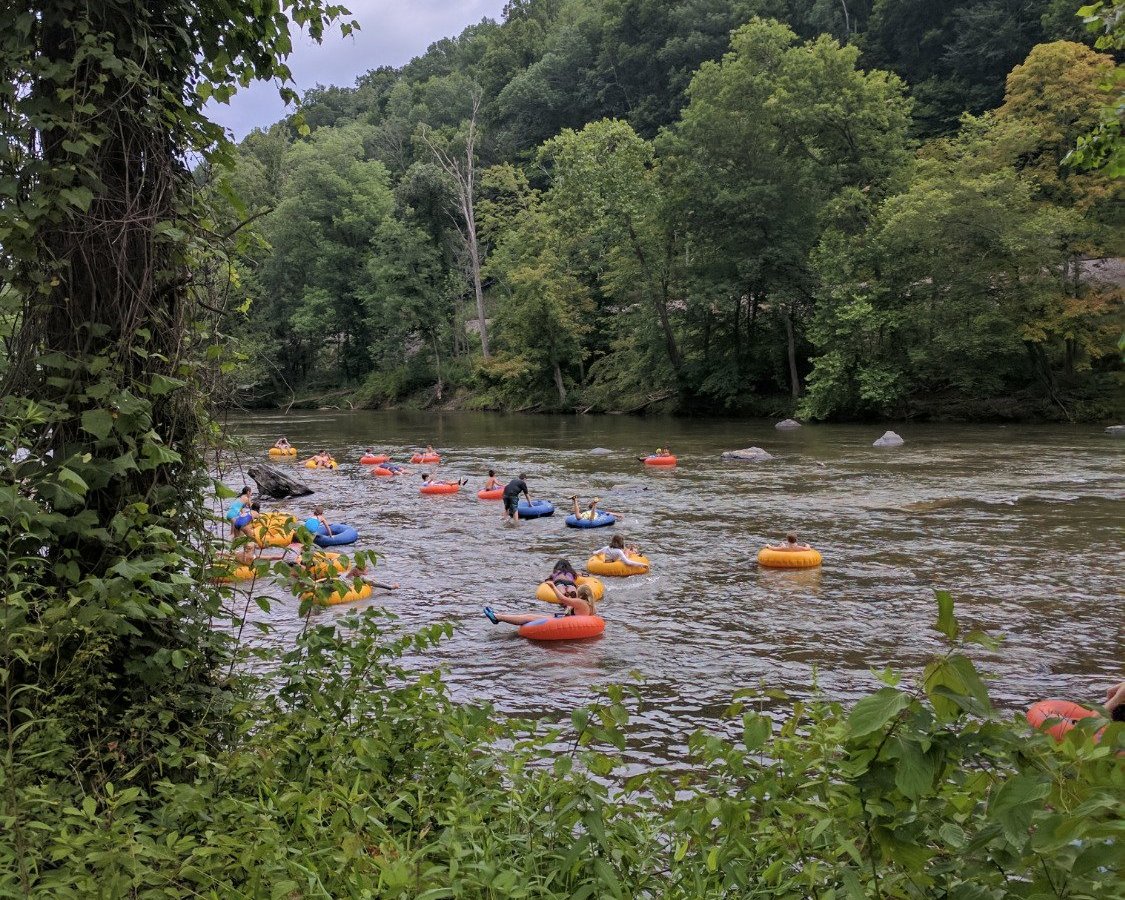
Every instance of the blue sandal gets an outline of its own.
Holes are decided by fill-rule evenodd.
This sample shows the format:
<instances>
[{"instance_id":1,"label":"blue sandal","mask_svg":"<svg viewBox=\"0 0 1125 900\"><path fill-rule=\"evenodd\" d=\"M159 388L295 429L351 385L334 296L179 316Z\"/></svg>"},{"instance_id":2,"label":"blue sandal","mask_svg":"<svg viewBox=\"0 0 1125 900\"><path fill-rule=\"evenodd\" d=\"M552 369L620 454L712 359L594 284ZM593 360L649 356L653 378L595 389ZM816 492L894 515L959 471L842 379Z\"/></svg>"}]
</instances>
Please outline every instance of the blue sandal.
<instances>
[{"instance_id":1,"label":"blue sandal","mask_svg":"<svg viewBox=\"0 0 1125 900\"><path fill-rule=\"evenodd\" d=\"M484 609L484 614L489 620L493 624L499 624L499 621L491 607L486 606Z\"/></svg>"}]
</instances>

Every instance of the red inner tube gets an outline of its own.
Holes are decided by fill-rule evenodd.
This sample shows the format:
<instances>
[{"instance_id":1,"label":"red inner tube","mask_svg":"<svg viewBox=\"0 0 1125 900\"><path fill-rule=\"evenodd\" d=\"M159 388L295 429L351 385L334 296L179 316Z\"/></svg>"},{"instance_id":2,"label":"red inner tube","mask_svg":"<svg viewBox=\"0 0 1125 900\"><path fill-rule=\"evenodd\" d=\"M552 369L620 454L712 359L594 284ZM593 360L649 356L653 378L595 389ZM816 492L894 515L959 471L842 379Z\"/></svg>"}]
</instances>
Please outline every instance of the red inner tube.
<instances>
[{"instance_id":1,"label":"red inner tube","mask_svg":"<svg viewBox=\"0 0 1125 900\"><path fill-rule=\"evenodd\" d=\"M385 455L363 455L359 460L360 464L371 465L375 465L389 461L389 457Z\"/></svg>"},{"instance_id":2,"label":"red inner tube","mask_svg":"<svg viewBox=\"0 0 1125 900\"><path fill-rule=\"evenodd\" d=\"M677 463L677 457L669 455L667 456L649 456L645 458L644 463L649 466L675 466Z\"/></svg>"},{"instance_id":3,"label":"red inner tube","mask_svg":"<svg viewBox=\"0 0 1125 900\"><path fill-rule=\"evenodd\" d=\"M391 477L397 474L393 471L380 466L376 466L371 471L373 475L381 477Z\"/></svg>"},{"instance_id":4,"label":"red inner tube","mask_svg":"<svg viewBox=\"0 0 1125 900\"><path fill-rule=\"evenodd\" d=\"M439 463L441 459L440 455L434 454L414 454L411 458L411 463Z\"/></svg>"},{"instance_id":5,"label":"red inner tube","mask_svg":"<svg viewBox=\"0 0 1125 900\"><path fill-rule=\"evenodd\" d=\"M602 634L605 629L605 621L597 616L575 616L551 617L537 620L519 627L520 636L533 640L547 641L564 640L577 640L595 637Z\"/></svg>"},{"instance_id":6,"label":"red inner tube","mask_svg":"<svg viewBox=\"0 0 1125 900\"><path fill-rule=\"evenodd\" d=\"M420 487L420 492L427 495L442 494L450 494L457 493L460 489L460 484L439 483Z\"/></svg>"},{"instance_id":7,"label":"red inner tube","mask_svg":"<svg viewBox=\"0 0 1125 900\"><path fill-rule=\"evenodd\" d=\"M502 500L504 488L494 488L496 489L486 490L482 489L477 492L478 499L485 500Z\"/></svg>"},{"instance_id":8,"label":"red inner tube","mask_svg":"<svg viewBox=\"0 0 1125 900\"><path fill-rule=\"evenodd\" d=\"M1036 729L1042 729L1047 722L1055 721L1046 731L1057 741L1062 741L1067 733L1072 730L1078 721L1085 718L1097 717L1099 713L1069 701L1059 700L1045 700L1036 703L1030 707L1026 714L1027 721Z\"/></svg>"}]
</instances>

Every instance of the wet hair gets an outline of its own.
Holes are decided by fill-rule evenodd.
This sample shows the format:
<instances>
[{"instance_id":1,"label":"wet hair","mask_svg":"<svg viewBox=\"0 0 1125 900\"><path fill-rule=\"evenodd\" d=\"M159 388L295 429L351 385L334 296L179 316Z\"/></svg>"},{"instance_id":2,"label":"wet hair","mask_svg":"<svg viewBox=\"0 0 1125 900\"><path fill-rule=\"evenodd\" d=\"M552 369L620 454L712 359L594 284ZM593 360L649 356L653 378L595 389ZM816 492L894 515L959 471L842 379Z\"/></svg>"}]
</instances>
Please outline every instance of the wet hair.
<instances>
[{"instance_id":1,"label":"wet hair","mask_svg":"<svg viewBox=\"0 0 1125 900\"><path fill-rule=\"evenodd\" d=\"M1111 710L1111 720L1117 722L1125 722L1125 703L1120 703Z\"/></svg>"},{"instance_id":2,"label":"wet hair","mask_svg":"<svg viewBox=\"0 0 1125 900\"><path fill-rule=\"evenodd\" d=\"M430 480L428 472L423 472L420 476L422 480L426 481Z\"/></svg>"},{"instance_id":3,"label":"wet hair","mask_svg":"<svg viewBox=\"0 0 1125 900\"><path fill-rule=\"evenodd\" d=\"M240 492L239 496L248 495L252 493L251 487L244 485Z\"/></svg>"},{"instance_id":4,"label":"wet hair","mask_svg":"<svg viewBox=\"0 0 1125 900\"><path fill-rule=\"evenodd\" d=\"M518 477L521 480L526 480L527 476L523 473L520 473Z\"/></svg>"},{"instance_id":5,"label":"wet hair","mask_svg":"<svg viewBox=\"0 0 1125 900\"><path fill-rule=\"evenodd\" d=\"M585 601L589 608L589 614L595 616L596 612L593 589L588 585L580 585L577 589L577 597Z\"/></svg>"},{"instance_id":6,"label":"wet hair","mask_svg":"<svg viewBox=\"0 0 1125 900\"><path fill-rule=\"evenodd\" d=\"M614 535L611 539L609 546L616 549L624 549L624 538L620 535Z\"/></svg>"},{"instance_id":7,"label":"wet hair","mask_svg":"<svg viewBox=\"0 0 1125 900\"><path fill-rule=\"evenodd\" d=\"M324 511L323 506L318 504L314 508L314 515L323 515Z\"/></svg>"},{"instance_id":8,"label":"wet hair","mask_svg":"<svg viewBox=\"0 0 1125 900\"><path fill-rule=\"evenodd\" d=\"M553 571L554 573L565 572L576 576L577 574L569 560L565 558L560 558L554 566Z\"/></svg>"},{"instance_id":9,"label":"wet hair","mask_svg":"<svg viewBox=\"0 0 1125 900\"><path fill-rule=\"evenodd\" d=\"M797 535L793 532L789 532L786 536L787 543L793 544L797 543Z\"/></svg>"},{"instance_id":10,"label":"wet hair","mask_svg":"<svg viewBox=\"0 0 1125 900\"><path fill-rule=\"evenodd\" d=\"M256 512L260 512L260 503L257 501L255 501L250 504L250 509Z\"/></svg>"},{"instance_id":11,"label":"wet hair","mask_svg":"<svg viewBox=\"0 0 1125 900\"><path fill-rule=\"evenodd\" d=\"M488 472L488 476L491 477L495 477L495 472L493 469L489 469Z\"/></svg>"}]
</instances>

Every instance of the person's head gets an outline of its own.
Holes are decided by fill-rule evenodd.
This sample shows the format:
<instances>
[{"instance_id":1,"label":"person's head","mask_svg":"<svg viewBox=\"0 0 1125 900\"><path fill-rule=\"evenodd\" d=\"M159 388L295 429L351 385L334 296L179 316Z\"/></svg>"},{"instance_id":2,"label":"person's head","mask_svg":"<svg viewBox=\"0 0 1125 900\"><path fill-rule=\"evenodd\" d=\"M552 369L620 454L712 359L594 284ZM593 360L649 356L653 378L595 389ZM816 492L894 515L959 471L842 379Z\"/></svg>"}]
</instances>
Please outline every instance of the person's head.
<instances>
[{"instance_id":1,"label":"person's head","mask_svg":"<svg viewBox=\"0 0 1125 900\"><path fill-rule=\"evenodd\" d=\"M324 510L323 506L318 504L314 508L314 516L321 516L324 514Z\"/></svg>"},{"instance_id":2,"label":"person's head","mask_svg":"<svg viewBox=\"0 0 1125 900\"><path fill-rule=\"evenodd\" d=\"M256 512L260 512L260 502L255 501L250 504L250 509Z\"/></svg>"},{"instance_id":3,"label":"person's head","mask_svg":"<svg viewBox=\"0 0 1125 900\"><path fill-rule=\"evenodd\" d=\"M793 532L787 533L785 538L787 543L792 545L797 543L797 535Z\"/></svg>"},{"instance_id":4,"label":"person's head","mask_svg":"<svg viewBox=\"0 0 1125 900\"><path fill-rule=\"evenodd\" d=\"M587 585L580 585L577 589L577 597L585 602L588 606L590 615L595 615L595 603L593 589Z\"/></svg>"},{"instance_id":5,"label":"person's head","mask_svg":"<svg viewBox=\"0 0 1125 900\"><path fill-rule=\"evenodd\" d=\"M572 575L576 575L575 570L567 558L561 558L555 563L553 571L556 573L560 573L564 572Z\"/></svg>"},{"instance_id":6,"label":"person's head","mask_svg":"<svg viewBox=\"0 0 1125 900\"><path fill-rule=\"evenodd\" d=\"M244 498L248 501L252 493L250 486L244 486L241 491L239 495L240 497Z\"/></svg>"},{"instance_id":7,"label":"person's head","mask_svg":"<svg viewBox=\"0 0 1125 900\"><path fill-rule=\"evenodd\" d=\"M425 472L421 473L421 480L426 481L430 480L430 477L428 472Z\"/></svg>"},{"instance_id":8,"label":"person's head","mask_svg":"<svg viewBox=\"0 0 1125 900\"><path fill-rule=\"evenodd\" d=\"M327 450L321 450L319 454L320 456L327 457L329 455Z\"/></svg>"},{"instance_id":9,"label":"person's head","mask_svg":"<svg viewBox=\"0 0 1125 900\"><path fill-rule=\"evenodd\" d=\"M523 473L519 473L518 478L522 481L526 481L527 476Z\"/></svg>"},{"instance_id":10,"label":"person's head","mask_svg":"<svg viewBox=\"0 0 1125 900\"><path fill-rule=\"evenodd\" d=\"M488 476L493 479L496 475L495 471L491 469L488 470Z\"/></svg>"},{"instance_id":11,"label":"person's head","mask_svg":"<svg viewBox=\"0 0 1125 900\"><path fill-rule=\"evenodd\" d=\"M368 455L374 455L374 452L372 448L367 448L365 452L367 456Z\"/></svg>"},{"instance_id":12,"label":"person's head","mask_svg":"<svg viewBox=\"0 0 1125 900\"><path fill-rule=\"evenodd\" d=\"M623 538L621 535L615 535L611 538L610 547L616 549L623 550L625 546Z\"/></svg>"}]
</instances>

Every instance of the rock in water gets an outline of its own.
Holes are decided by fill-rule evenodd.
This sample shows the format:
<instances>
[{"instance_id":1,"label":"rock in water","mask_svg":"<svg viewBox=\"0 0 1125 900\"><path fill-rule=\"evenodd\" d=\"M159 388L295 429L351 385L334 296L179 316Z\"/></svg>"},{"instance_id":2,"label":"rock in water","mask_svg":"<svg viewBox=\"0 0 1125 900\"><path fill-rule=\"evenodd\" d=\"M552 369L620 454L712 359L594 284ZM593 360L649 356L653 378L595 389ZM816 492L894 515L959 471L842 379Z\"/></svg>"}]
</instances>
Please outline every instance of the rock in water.
<instances>
[{"instance_id":1,"label":"rock in water","mask_svg":"<svg viewBox=\"0 0 1125 900\"><path fill-rule=\"evenodd\" d=\"M608 455L613 452L607 448L597 447L589 451L591 455Z\"/></svg>"},{"instance_id":2,"label":"rock in water","mask_svg":"<svg viewBox=\"0 0 1125 900\"><path fill-rule=\"evenodd\" d=\"M766 461L774 459L772 455L760 447L751 447L733 451L727 451L722 454L722 459L727 460L747 461L756 462Z\"/></svg>"},{"instance_id":3,"label":"rock in water","mask_svg":"<svg viewBox=\"0 0 1125 900\"><path fill-rule=\"evenodd\" d=\"M1114 425L1113 426L1109 426L1104 430L1106 435L1118 437L1125 437L1125 425Z\"/></svg>"},{"instance_id":4,"label":"rock in water","mask_svg":"<svg viewBox=\"0 0 1125 900\"><path fill-rule=\"evenodd\" d=\"M258 486L258 492L261 496L272 499L281 499L311 495L314 491L306 485L291 478L273 467L265 465L256 465L249 468L248 473Z\"/></svg>"},{"instance_id":5,"label":"rock in water","mask_svg":"<svg viewBox=\"0 0 1125 900\"><path fill-rule=\"evenodd\" d=\"M800 423L793 419L786 419L775 424L775 428L781 430L796 429L802 427Z\"/></svg>"},{"instance_id":6,"label":"rock in water","mask_svg":"<svg viewBox=\"0 0 1125 900\"><path fill-rule=\"evenodd\" d=\"M876 440L873 444L874 447L893 447L902 446L904 442L903 438L893 431L886 431L883 436Z\"/></svg>"}]
</instances>

